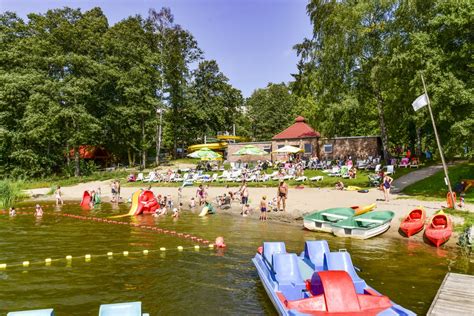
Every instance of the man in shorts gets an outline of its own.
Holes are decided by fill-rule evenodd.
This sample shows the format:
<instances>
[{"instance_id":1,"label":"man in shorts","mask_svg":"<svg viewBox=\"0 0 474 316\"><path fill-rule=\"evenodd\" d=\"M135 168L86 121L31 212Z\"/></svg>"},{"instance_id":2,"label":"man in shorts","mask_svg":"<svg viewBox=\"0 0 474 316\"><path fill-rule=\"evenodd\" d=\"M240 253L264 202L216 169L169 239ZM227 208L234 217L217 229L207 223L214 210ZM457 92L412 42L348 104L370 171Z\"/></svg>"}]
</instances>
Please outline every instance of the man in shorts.
<instances>
[{"instance_id":1,"label":"man in shorts","mask_svg":"<svg viewBox=\"0 0 474 316\"><path fill-rule=\"evenodd\" d=\"M283 181L285 180L281 180L279 186L278 185L277 198L277 208L281 211L285 211L286 209L286 200L288 196L288 185ZM283 208L280 208L280 203L284 204L283 205Z\"/></svg>"}]
</instances>

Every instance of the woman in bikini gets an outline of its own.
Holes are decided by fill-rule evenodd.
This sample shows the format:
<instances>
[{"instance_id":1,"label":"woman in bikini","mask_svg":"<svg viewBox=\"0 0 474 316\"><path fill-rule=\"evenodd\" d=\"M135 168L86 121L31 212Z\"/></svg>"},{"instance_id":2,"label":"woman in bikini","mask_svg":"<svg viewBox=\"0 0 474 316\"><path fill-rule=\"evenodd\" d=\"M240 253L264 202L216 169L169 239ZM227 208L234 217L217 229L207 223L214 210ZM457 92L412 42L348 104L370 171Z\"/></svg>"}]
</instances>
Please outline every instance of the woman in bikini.
<instances>
[{"instance_id":1,"label":"woman in bikini","mask_svg":"<svg viewBox=\"0 0 474 316\"><path fill-rule=\"evenodd\" d=\"M384 193L385 201L388 202L389 202L389 197L391 185L392 181L393 183L393 178L387 175L386 174L383 178L383 183L382 185Z\"/></svg>"}]
</instances>

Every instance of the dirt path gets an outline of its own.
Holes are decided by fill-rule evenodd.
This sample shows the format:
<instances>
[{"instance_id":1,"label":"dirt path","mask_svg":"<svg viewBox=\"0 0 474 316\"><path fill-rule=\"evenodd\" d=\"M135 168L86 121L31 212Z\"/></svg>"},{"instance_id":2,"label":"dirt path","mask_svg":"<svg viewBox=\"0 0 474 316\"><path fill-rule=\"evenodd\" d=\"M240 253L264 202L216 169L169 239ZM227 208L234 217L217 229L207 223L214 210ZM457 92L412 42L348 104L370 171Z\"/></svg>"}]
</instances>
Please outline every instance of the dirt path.
<instances>
[{"instance_id":1,"label":"dirt path","mask_svg":"<svg viewBox=\"0 0 474 316\"><path fill-rule=\"evenodd\" d=\"M394 179L392 192L397 193L401 192L405 188L410 185L426 178L438 172L443 170L442 164L431 166L417 170L411 172L395 180Z\"/></svg>"}]
</instances>

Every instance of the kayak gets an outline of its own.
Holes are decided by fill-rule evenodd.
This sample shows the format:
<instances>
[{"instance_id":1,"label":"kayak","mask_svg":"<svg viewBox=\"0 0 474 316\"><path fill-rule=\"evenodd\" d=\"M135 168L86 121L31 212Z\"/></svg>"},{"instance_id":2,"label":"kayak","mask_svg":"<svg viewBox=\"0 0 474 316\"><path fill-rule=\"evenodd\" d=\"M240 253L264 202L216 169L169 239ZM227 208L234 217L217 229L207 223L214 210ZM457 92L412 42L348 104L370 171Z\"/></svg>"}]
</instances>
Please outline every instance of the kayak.
<instances>
[{"instance_id":1,"label":"kayak","mask_svg":"<svg viewBox=\"0 0 474 316\"><path fill-rule=\"evenodd\" d=\"M376 206L376 203L374 203L369 205L363 206L352 206L351 208L355 210L355 216L361 215L368 212L373 210Z\"/></svg>"},{"instance_id":2,"label":"kayak","mask_svg":"<svg viewBox=\"0 0 474 316\"><path fill-rule=\"evenodd\" d=\"M419 209L415 209L410 212L400 225L400 230L408 237L409 237L419 232L423 229L426 218L426 214L424 209L420 208Z\"/></svg>"},{"instance_id":3,"label":"kayak","mask_svg":"<svg viewBox=\"0 0 474 316\"><path fill-rule=\"evenodd\" d=\"M263 286L279 315L402 315L411 316L416 314L392 301L387 297L381 294L367 284L356 272L349 253L345 251L331 252L326 240L318 240L316 241L306 241L304 251L299 256L294 253L287 253L285 243L281 242L264 242L262 247L260 247L252 261L255 266Z\"/></svg>"},{"instance_id":4,"label":"kayak","mask_svg":"<svg viewBox=\"0 0 474 316\"><path fill-rule=\"evenodd\" d=\"M442 211L439 211L438 213L431 217L425 229L425 237L429 240L437 247L448 241L451 236L453 228L451 218Z\"/></svg>"},{"instance_id":5,"label":"kayak","mask_svg":"<svg viewBox=\"0 0 474 316\"><path fill-rule=\"evenodd\" d=\"M350 218L347 219L334 224L332 228L333 234L339 237L348 237L360 239L367 239L381 234L388 230L395 213L391 211L374 211Z\"/></svg>"},{"instance_id":6,"label":"kayak","mask_svg":"<svg viewBox=\"0 0 474 316\"><path fill-rule=\"evenodd\" d=\"M304 227L309 230L315 231L332 232L332 225L342 220L353 217L355 213L355 210L351 208L333 208L327 209L321 211L317 211L305 216L304 217Z\"/></svg>"}]
</instances>

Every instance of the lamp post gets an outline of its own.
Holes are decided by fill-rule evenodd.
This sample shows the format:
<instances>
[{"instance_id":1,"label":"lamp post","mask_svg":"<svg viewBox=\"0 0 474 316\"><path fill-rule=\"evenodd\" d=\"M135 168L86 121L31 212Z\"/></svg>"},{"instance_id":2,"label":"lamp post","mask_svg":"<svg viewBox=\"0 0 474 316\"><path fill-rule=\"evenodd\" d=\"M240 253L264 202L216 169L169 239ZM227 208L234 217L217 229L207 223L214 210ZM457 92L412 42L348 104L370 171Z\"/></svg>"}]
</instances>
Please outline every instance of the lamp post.
<instances>
[{"instance_id":1,"label":"lamp post","mask_svg":"<svg viewBox=\"0 0 474 316\"><path fill-rule=\"evenodd\" d=\"M157 166L159 165L160 161L160 151L161 147L162 127L162 119L163 109L158 108L156 111L157 115L159 115L159 124L157 127L156 149L156 157L155 161Z\"/></svg>"}]
</instances>

